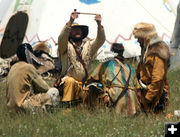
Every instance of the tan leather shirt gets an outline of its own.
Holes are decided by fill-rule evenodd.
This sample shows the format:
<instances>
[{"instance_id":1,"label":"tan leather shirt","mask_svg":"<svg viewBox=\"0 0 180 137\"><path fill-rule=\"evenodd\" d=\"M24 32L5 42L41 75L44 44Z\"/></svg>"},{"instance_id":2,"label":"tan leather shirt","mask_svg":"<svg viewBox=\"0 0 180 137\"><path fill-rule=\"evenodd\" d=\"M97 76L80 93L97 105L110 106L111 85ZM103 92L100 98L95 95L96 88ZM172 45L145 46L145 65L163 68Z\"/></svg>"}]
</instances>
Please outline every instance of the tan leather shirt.
<instances>
[{"instance_id":1,"label":"tan leather shirt","mask_svg":"<svg viewBox=\"0 0 180 137\"><path fill-rule=\"evenodd\" d=\"M42 78L38 73L35 67L34 66L23 61L20 61L12 66L8 75L7 82L6 96L7 98L7 106L10 108L18 108L22 106L22 104L26 98L27 99L30 96L34 94L34 91L39 92L47 92L50 87L49 86Z\"/></svg>"},{"instance_id":2,"label":"tan leather shirt","mask_svg":"<svg viewBox=\"0 0 180 137\"><path fill-rule=\"evenodd\" d=\"M70 76L74 78L79 81L81 81L85 75L85 72L83 67L81 63L77 60L76 53L72 44L68 41L69 35L71 28L65 26L62 31L58 38L58 50L59 58L62 64L62 70L61 74L65 74L64 73L68 68L71 62L73 66L73 68L71 68L68 74L68 76ZM82 58L85 64L86 64L86 68L88 69L90 63L94 55L97 51L103 44L105 40L105 35L103 27L98 27L97 37L95 39L91 40L84 39L81 45L82 49L83 47L81 54L82 54Z\"/></svg>"}]
</instances>

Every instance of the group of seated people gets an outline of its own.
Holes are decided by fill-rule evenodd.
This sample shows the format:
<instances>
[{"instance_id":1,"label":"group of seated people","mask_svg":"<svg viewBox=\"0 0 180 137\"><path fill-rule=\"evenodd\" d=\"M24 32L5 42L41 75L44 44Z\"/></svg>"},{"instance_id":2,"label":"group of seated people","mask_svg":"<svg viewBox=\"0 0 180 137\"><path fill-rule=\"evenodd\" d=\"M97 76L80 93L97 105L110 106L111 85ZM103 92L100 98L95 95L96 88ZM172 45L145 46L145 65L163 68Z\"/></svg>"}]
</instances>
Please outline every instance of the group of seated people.
<instances>
[{"instance_id":1,"label":"group of seated people","mask_svg":"<svg viewBox=\"0 0 180 137\"><path fill-rule=\"evenodd\" d=\"M44 65L41 61L37 59L33 52L32 46L30 44L26 43L19 45L17 52L17 56L20 60L12 66L8 75L7 82L6 96L7 98L7 104L9 111L30 110L30 111L41 110L47 110L47 106L56 106L64 104L69 107L75 103L80 102L84 102L91 93L87 94L85 93L91 90L92 94L98 89L99 84L102 88L101 93L93 97L101 98L102 102L108 107L112 109L118 114L123 113L128 116L134 115L142 111L147 114L152 112L157 113L164 111L169 102L169 87L167 81L168 61L170 56L167 44L161 40L157 34L153 24L145 23L139 23L134 26L133 33L134 37L137 38L141 48L141 58L136 68L134 68L129 64L126 63L123 56L124 50L123 44L117 43L113 43L111 47L112 52L116 53L116 56L112 59L102 63L100 63L95 67L93 72L89 72L94 57L98 50L103 44L105 40L105 35L104 28L101 24L102 18L100 14L95 14L95 20L97 24L97 35L95 39L87 39L88 31L88 26L84 25L79 25L73 21L78 17L78 13L75 10L71 15L69 20L65 25L58 38L58 54L62 67L60 80L55 82L54 87L50 87L42 78L39 74L37 70L38 67ZM95 85L95 88L91 89L87 86L87 80L92 79L101 83Z\"/></svg>"}]
</instances>

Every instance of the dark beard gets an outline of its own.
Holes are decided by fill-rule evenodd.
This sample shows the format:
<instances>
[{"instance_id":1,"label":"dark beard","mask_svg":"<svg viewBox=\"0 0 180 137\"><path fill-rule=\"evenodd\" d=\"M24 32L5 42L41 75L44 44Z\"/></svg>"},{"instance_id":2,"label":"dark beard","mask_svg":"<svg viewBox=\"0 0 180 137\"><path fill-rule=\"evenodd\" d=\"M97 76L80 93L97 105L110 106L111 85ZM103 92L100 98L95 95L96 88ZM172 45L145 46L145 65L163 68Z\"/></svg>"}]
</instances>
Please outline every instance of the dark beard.
<instances>
[{"instance_id":1,"label":"dark beard","mask_svg":"<svg viewBox=\"0 0 180 137\"><path fill-rule=\"evenodd\" d=\"M82 38L74 38L70 37L70 41L77 42L82 41Z\"/></svg>"}]
</instances>

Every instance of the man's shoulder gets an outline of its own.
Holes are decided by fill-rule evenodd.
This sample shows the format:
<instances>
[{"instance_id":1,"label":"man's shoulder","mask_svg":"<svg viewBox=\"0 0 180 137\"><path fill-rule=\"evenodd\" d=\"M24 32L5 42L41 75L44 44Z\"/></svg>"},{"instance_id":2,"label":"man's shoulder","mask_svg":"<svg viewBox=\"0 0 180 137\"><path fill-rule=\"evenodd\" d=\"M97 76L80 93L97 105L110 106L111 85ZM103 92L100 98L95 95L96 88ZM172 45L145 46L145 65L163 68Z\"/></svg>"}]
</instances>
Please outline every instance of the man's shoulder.
<instances>
[{"instance_id":1,"label":"man's shoulder","mask_svg":"<svg viewBox=\"0 0 180 137\"><path fill-rule=\"evenodd\" d=\"M165 60L169 60L170 56L170 53L168 45L164 42L163 41L152 45L151 45L149 49L148 50L147 56L157 56L162 59Z\"/></svg>"},{"instance_id":2,"label":"man's shoulder","mask_svg":"<svg viewBox=\"0 0 180 137\"><path fill-rule=\"evenodd\" d=\"M109 66L117 64L117 62L113 59L115 58L111 58L107 60L103 63L108 66L109 64Z\"/></svg>"},{"instance_id":3,"label":"man's shoulder","mask_svg":"<svg viewBox=\"0 0 180 137\"><path fill-rule=\"evenodd\" d=\"M88 37L86 37L82 40L84 42L91 41L94 40Z\"/></svg>"},{"instance_id":4,"label":"man's shoulder","mask_svg":"<svg viewBox=\"0 0 180 137\"><path fill-rule=\"evenodd\" d=\"M11 67L11 69L17 69L18 71L18 69L22 71L25 70L29 69L30 70L35 70L35 67L31 64L29 64L23 61L19 61L21 62L18 62Z\"/></svg>"}]
</instances>

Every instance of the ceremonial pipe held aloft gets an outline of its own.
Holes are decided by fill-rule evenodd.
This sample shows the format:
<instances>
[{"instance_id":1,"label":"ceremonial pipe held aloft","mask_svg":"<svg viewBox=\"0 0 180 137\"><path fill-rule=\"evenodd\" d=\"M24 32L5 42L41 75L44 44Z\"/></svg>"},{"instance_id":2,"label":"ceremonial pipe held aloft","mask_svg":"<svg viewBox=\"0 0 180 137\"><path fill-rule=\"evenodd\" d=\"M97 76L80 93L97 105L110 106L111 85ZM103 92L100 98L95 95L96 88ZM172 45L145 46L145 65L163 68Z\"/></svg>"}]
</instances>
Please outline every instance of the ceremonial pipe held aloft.
<instances>
[{"instance_id":1,"label":"ceremonial pipe held aloft","mask_svg":"<svg viewBox=\"0 0 180 137\"><path fill-rule=\"evenodd\" d=\"M87 13L81 12L77 12L77 14L81 14L90 15L96 15L96 13ZM75 12L78 10L74 9Z\"/></svg>"},{"instance_id":2,"label":"ceremonial pipe held aloft","mask_svg":"<svg viewBox=\"0 0 180 137\"><path fill-rule=\"evenodd\" d=\"M92 15L96 15L96 13L88 13L80 12L76 12L79 14Z\"/></svg>"}]
</instances>

